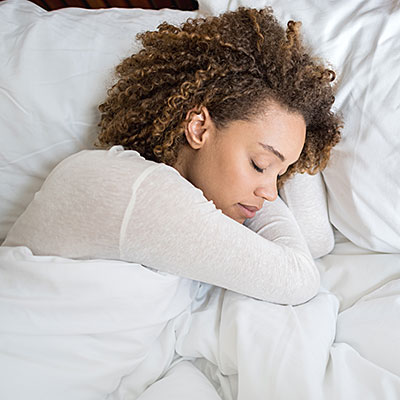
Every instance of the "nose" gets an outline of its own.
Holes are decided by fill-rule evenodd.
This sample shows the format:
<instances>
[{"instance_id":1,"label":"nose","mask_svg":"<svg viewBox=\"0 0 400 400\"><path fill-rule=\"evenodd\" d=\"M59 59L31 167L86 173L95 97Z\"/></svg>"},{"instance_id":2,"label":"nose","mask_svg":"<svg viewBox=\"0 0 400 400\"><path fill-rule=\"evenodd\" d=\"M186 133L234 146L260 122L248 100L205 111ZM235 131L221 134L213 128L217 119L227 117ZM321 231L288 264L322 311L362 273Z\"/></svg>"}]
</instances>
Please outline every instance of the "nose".
<instances>
[{"instance_id":1,"label":"nose","mask_svg":"<svg viewBox=\"0 0 400 400\"><path fill-rule=\"evenodd\" d=\"M276 180L272 179L268 182L263 184L264 185L259 185L254 192L257 197L261 197L266 200L269 201L275 201L278 196L278 192Z\"/></svg>"}]
</instances>

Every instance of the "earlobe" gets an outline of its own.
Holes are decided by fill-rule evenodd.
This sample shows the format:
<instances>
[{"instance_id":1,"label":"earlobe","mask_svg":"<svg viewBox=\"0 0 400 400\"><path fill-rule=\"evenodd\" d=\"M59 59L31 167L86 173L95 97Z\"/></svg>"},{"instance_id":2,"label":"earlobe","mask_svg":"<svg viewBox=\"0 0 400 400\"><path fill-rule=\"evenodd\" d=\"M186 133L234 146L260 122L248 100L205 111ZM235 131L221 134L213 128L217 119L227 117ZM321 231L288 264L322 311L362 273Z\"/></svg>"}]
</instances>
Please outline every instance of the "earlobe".
<instances>
[{"instance_id":1,"label":"earlobe","mask_svg":"<svg viewBox=\"0 0 400 400\"><path fill-rule=\"evenodd\" d=\"M207 137L210 124L210 117L208 111L205 107L202 107L199 113L193 112L193 110L189 111L187 115L188 122L185 131L186 138L190 146L194 149L200 149L204 144Z\"/></svg>"}]
</instances>

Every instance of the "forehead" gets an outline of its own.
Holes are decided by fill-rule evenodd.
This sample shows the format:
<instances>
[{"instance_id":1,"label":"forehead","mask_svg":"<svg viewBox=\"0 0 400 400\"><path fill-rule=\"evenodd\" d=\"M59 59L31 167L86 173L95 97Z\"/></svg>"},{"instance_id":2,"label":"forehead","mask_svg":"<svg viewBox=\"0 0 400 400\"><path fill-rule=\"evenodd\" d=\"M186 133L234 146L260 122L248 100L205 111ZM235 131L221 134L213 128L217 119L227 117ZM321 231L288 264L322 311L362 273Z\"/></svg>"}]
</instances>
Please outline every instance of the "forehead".
<instances>
[{"instance_id":1,"label":"forehead","mask_svg":"<svg viewBox=\"0 0 400 400\"><path fill-rule=\"evenodd\" d=\"M268 145L276 148L275 144L282 142L304 141L305 137L306 129L304 118L299 114L291 113L281 110L273 112L271 111L255 119L249 121L245 120L241 120L233 121L228 127L233 134L240 135L243 140L258 146L259 146L262 151L263 147L260 143L265 144L264 150L271 150Z\"/></svg>"},{"instance_id":2,"label":"forehead","mask_svg":"<svg viewBox=\"0 0 400 400\"><path fill-rule=\"evenodd\" d=\"M233 141L236 145L240 144L250 151L276 159L280 163L288 162L291 163L297 160L304 145L306 130L306 126L303 118L300 114L290 113L281 109L276 110L270 110L259 117L249 121L245 120L239 120L231 122L226 129L229 139Z\"/></svg>"}]
</instances>

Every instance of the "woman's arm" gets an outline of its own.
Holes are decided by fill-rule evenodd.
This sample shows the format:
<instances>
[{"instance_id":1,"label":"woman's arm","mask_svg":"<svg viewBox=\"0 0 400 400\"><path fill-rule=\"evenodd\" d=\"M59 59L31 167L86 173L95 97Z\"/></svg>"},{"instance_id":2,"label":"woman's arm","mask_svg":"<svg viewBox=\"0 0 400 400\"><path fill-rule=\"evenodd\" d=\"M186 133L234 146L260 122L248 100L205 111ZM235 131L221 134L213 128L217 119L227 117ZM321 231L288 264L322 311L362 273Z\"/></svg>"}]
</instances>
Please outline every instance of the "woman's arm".
<instances>
[{"instance_id":1,"label":"woman's arm","mask_svg":"<svg viewBox=\"0 0 400 400\"><path fill-rule=\"evenodd\" d=\"M283 199L293 214L306 240L313 258L319 258L331 252L334 246L334 233L329 220L326 191L325 185L321 173L315 175L303 174L296 174L291 179L286 182L279 192L280 197Z\"/></svg>"},{"instance_id":2,"label":"woman's arm","mask_svg":"<svg viewBox=\"0 0 400 400\"><path fill-rule=\"evenodd\" d=\"M137 262L153 268L219 286L260 299L281 304L297 304L305 302L315 295L320 287L319 274L306 243L292 214L281 199L269 204L265 203L264 208L259 212L263 214L262 222L249 223L245 227L225 215L203 196L202 192L179 175L173 168L164 166L151 173L137 190L131 212L125 216L126 228L121 239L121 258Z\"/></svg>"},{"instance_id":3,"label":"woman's arm","mask_svg":"<svg viewBox=\"0 0 400 400\"><path fill-rule=\"evenodd\" d=\"M118 259L144 265L162 271L219 286L259 299L281 304L299 304L305 302L315 295L319 288L319 273L293 215L281 199L264 205L261 222L256 220L247 227L226 216L204 197L203 193L180 175L175 168L145 160L135 152L119 150L115 148L108 151L84 151L63 161L53 170L31 203L9 232L4 246L28 246L35 255L56 255L69 258L89 258Z\"/></svg>"}]
</instances>

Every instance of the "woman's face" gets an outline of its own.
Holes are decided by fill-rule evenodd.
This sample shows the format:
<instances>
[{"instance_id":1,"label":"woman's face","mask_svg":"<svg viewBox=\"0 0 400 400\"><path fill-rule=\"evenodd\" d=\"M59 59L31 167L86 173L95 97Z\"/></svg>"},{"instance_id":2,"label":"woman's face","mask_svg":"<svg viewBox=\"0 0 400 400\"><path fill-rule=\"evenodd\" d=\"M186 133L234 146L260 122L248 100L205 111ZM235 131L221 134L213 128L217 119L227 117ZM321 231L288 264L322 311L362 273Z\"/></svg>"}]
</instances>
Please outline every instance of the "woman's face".
<instances>
[{"instance_id":1,"label":"woman's face","mask_svg":"<svg viewBox=\"0 0 400 400\"><path fill-rule=\"evenodd\" d=\"M228 216L240 223L254 216L256 211L262 207L264 200L271 201L277 199L277 177L285 173L289 165L297 161L301 153L305 141L306 127L303 117L299 114L289 112L274 103L268 107L267 111L251 121L245 121L239 120L229 123L224 129L217 130L205 107L200 114L195 114L187 125L186 136L189 144L181 150L175 168L196 187L202 190L205 197L214 202L215 206Z\"/></svg>"}]
</instances>

